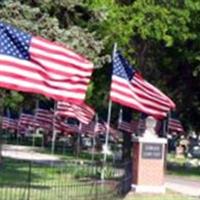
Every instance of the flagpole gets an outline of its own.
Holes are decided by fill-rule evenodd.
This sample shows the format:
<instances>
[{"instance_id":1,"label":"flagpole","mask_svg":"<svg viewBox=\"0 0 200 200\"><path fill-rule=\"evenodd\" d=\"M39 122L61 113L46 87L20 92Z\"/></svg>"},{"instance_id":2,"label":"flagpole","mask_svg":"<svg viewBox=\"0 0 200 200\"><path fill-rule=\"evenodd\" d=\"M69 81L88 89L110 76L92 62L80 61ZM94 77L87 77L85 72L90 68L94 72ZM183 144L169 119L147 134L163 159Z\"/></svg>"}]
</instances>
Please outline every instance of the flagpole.
<instances>
[{"instance_id":1,"label":"flagpole","mask_svg":"<svg viewBox=\"0 0 200 200\"><path fill-rule=\"evenodd\" d=\"M109 99L108 108L107 123L106 135L105 139L105 143L104 148L105 146L104 153L104 164L106 163L107 159L107 152L106 152L108 149L108 147L109 136L110 126L111 113L112 107L112 103L111 99ZM114 61L114 57L117 49L117 43L115 43L114 46L112 56L112 62Z\"/></svg>"},{"instance_id":2,"label":"flagpole","mask_svg":"<svg viewBox=\"0 0 200 200\"><path fill-rule=\"evenodd\" d=\"M94 162L94 158L95 146L95 135L96 137L95 133L96 135L95 129L97 128L98 122L98 114L96 114L95 119L95 124L94 129L93 136L92 140L93 138L92 145L93 143L92 150L92 164Z\"/></svg>"},{"instance_id":3,"label":"flagpole","mask_svg":"<svg viewBox=\"0 0 200 200\"><path fill-rule=\"evenodd\" d=\"M55 145L56 135L55 122L56 118L55 113L57 107L57 103L55 100L54 104L54 108L53 112L54 110L53 117L53 126L52 130L53 132L52 139L51 154L54 154L55 149Z\"/></svg>"},{"instance_id":4,"label":"flagpole","mask_svg":"<svg viewBox=\"0 0 200 200\"><path fill-rule=\"evenodd\" d=\"M76 155L78 159L80 151L80 139L82 128L82 124L79 120L79 132L78 130L79 134L78 132L77 145L77 155Z\"/></svg>"}]
</instances>

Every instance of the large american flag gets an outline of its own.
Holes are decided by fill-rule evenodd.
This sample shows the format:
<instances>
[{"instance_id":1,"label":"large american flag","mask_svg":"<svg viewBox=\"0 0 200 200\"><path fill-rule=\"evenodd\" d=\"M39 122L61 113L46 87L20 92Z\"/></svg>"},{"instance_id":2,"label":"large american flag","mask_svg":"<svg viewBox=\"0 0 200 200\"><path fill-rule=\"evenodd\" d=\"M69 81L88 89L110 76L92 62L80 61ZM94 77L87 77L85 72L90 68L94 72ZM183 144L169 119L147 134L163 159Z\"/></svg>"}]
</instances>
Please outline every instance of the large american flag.
<instances>
[{"instance_id":1,"label":"large american flag","mask_svg":"<svg viewBox=\"0 0 200 200\"><path fill-rule=\"evenodd\" d=\"M184 132L184 129L181 122L180 121L180 120L173 118L169 118L168 123L168 129L171 131L180 132Z\"/></svg>"},{"instance_id":2,"label":"large american flag","mask_svg":"<svg viewBox=\"0 0 200 200\"><path fill-rule=\"evenodd\" d=\"M55 113L57 115L66 116L78 119L81 123L88 124L93 119L95 112L93 109L86 104L85 103L81 104L80 105L67 102L60 101L58 102L57 103L57 109Z\"/></svg>"},{"instance_id":3,"label":"large american flag","mask_svg":"<svg viewBox=\"0 0 200 200\"><path fill-rule=\"evenodd\" d=\"M33 36L10 25L0 22L0 87L2 87L15 90L42 94L57 100L61 100L75 102L81 102L85 99L85 95L92 71L93 71L93 64L88 60L72 51L72 50L54 42L49 41L43 38Z\"/></svg>"},{"instance_id":4,"label":"large american flag","mask_svg":"<svg viewBox=\"0 0 200 200\"><path fill-rule=\"evenodd\" d=\"M112 101L139 111L153 116L157 118L161 118L165 117L170 109L175 107L175 104L164 94L158 89L143 79L140 74L130 66L128 62L122 56L119 52L115 52L113 60L113 69L111 89L110 97Z\"/></svg>"}]
</instances>

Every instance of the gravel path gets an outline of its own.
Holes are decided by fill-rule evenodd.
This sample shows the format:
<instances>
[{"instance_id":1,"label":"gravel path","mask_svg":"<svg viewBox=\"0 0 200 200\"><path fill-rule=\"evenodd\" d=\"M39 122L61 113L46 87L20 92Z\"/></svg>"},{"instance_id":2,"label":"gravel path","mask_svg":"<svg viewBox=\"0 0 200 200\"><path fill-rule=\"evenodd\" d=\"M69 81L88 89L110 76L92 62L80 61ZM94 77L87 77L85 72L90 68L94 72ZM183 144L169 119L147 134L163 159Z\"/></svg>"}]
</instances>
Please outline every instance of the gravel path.
<instances>
[{"instance_id":1,"label":"gravel path","mask_svg":"<svg viewBox=\"0 0 200 200\"><path fill-rule=\"evenodd\" d=\"M168 176L166 178L166 187L171 190L187 195L192 196L199 197L200 200L200 180L198 181L194 181L184 178L180 177Z\"/></svg>"},{"instance_id":2,"label":"gravel path","mask_svg":"<svg viewBox=\"0 0 200 200\"><path fill-rule=\"evenodd\" d=\"M39 161L43 162L56 161L60 161L60 158L58 156L41 153L37 152L41 148L33 147L24 146L16 145L3 145L2 149L2 153L3 157L5 157L22 160L26 160Z\"/></svg>"}]
</instances>

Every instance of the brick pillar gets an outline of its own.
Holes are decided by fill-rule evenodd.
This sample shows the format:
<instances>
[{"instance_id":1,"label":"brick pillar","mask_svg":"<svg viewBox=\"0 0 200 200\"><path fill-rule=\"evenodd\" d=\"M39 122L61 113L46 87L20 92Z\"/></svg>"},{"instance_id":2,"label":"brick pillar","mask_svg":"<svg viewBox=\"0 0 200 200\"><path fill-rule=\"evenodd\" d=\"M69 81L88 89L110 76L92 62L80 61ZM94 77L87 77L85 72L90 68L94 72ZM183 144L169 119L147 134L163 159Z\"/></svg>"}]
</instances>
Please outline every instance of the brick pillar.
<instances>
[{"instance_id":1,"label":"brick pillar","mask_svg":"<svg viewBox=\"0 0 200 200\"><path fill-rule=\"evenodd\" d=\"M133 141L133 167L132 171L133 175L132 186L132 190L136 192L160 193L165 193L164 179L165 163L166 148L167 140L163 138L144 138L140 137L142 138L134 138Z\"/></svg>"}]
</instances>

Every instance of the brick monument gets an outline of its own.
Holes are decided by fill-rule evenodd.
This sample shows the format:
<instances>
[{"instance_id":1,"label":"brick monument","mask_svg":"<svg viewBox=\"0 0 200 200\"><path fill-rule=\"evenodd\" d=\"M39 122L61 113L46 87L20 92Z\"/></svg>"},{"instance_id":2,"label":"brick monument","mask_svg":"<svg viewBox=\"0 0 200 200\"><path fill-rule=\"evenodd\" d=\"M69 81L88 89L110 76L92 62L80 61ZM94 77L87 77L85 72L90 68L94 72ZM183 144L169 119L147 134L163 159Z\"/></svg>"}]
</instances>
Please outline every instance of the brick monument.
<instances>
[{"instance_id":1,"label":"brick monument","mask_svg":"<svg viewBox=\"0 0 200 200\"><path fill-rule=\"evenodd\" d=\"M164 138L158 138L155 131L156 120L152 117L148 117L146 120L146 129L144 133L143 137L133 138L133 173L132 186L132 190L139 193L141 192L154 193L165 193L164 179L165 163L166 148L167 140Z\"/></svg>"}]
</instances>

